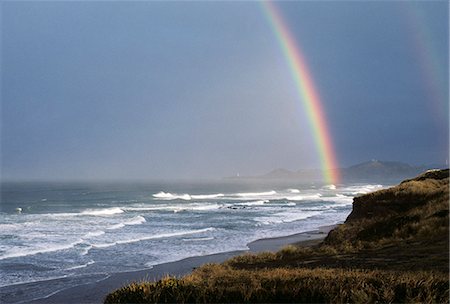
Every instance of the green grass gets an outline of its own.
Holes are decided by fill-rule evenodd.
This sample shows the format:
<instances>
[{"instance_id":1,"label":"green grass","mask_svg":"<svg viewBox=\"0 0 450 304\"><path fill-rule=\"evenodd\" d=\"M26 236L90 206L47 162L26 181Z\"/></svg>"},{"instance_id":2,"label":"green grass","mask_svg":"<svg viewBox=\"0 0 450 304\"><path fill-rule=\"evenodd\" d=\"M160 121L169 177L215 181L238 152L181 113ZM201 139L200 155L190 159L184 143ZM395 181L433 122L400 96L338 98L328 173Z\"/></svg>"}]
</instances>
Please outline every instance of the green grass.
<instances>
[{"instance_id":1,"label":"green grass","mask_svg":"<svg viewBox=\"0 0 450 304\"><path fill-rule=\"evenodd\" d=\"M324 242L311 247L288 246L275 253L246 254L232 258L221 264L208 264L197 269L191 274L181 278L167 277L159 281L134 283L117 290L107 296L104 303L223 303L236 302L355 303L396 303L400 302L415 303L449 303L449 185L448 170L430 172L391 188L355 198L353 211L346 222L329 233Z\"/></svg>"}]
</instances>

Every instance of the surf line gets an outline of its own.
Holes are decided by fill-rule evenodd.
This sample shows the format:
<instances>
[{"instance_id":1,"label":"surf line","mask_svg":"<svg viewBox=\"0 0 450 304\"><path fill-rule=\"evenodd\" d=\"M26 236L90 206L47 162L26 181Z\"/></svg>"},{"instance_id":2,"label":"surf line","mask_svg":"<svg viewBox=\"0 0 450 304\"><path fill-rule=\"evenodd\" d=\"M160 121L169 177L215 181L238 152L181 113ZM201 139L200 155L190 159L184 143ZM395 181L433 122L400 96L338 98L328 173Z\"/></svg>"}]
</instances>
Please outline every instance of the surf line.
<instances>
[{"instance_id":1,"label":"surf line","mask_svg":"<svg viewBox=\"0 0 450 304\"><path fill-rule=\"evenodd\" d=\"M260 1L265 15L282 51L290 70L291 75L294 81L298 97L302 103L307 115L313 134L314 139L319 155L323 177L326 183L337 184L340 180L340 173L338 167L337 158L327 123L321 100L317 91L312 77L300 47L288 27L277 7L270 1Z\"/></svg>"}]
</instances>

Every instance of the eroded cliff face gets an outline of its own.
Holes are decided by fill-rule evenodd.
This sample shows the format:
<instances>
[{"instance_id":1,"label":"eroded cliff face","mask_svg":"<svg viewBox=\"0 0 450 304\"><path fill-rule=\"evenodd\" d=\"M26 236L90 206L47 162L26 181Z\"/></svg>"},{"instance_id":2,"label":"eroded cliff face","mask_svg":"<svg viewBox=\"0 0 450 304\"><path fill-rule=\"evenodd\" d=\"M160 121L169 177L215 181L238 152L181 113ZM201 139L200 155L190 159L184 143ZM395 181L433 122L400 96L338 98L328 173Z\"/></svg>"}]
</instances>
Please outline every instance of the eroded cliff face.
<instances>
[{"instance_id":1,"label":"eroded cliff face","mask_svg":"<svg viewBox=\"0 0 450 304\"><path fill-rule=\"evenodd\" d=\"M449 169L428 171L413 179L406 180L394 187L381 190L354 198L353 210L344 223L329 233L325 240L325 244L341 247L346 246L350 248L368 248L408 242L433 243L440 243L444 249L448 248L449 191Z\"/></svg>"},{"instance_id":2,"label":"eroded cliff face","mask_svg":"<svg viewBox=\"0 0 450 304\"><path fill-rule=\"evenodd\" d=\"M347 218L346 223L360 219L368 219L378 217L382 217L398 215L407 212L412 209L425 205L432 200L440 197L444 198L446 191L448 198L449 178L449 169L444 170L434 170L426 172L413 179L407 180L392 188L381 190L354 198L352 213Z\"/></svg>"}]
</instances>

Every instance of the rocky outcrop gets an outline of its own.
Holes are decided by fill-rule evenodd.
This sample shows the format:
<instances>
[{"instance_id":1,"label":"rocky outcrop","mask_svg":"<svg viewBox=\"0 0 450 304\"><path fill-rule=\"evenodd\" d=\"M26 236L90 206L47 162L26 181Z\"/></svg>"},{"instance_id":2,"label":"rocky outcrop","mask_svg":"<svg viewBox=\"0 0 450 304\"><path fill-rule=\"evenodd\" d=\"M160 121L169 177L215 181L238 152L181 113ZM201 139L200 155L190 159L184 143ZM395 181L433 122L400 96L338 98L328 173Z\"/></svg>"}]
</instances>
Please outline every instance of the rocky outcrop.
<instances>
[{"instance_id":1,"label":"rocky outcrop","mask_svg":"<svg viewBox=\"0 0 450 304\"><path fill-rule=\"evenodd\" d=\"M388 244L397 246L405 242L414 242L423 246L430 246L430 244L439 244L448 255L449 197L449 169L443 170L430 170L412 179L406 180L394 187L355 197L353 203L353 209L344 224L340 225L329 233L324 242L328 245L353 248L369 248L383 246Z\"/></svg>"},{"instance_id":2,"label":"rocky outcrop","mask_svg":"<svg viewBox=\"0 0 450 304\"><path fill-rule=\"evenodd\" d=\"M411 209L424 205L433 199L443 194L443 192L448 191L449 181L449 170L430 170L413 179L406 180L402 182L397 186L387 189L381 190L354 198L352 213L347 218L346 223L360 219L365 219L377 217L384 217L404 213Z\"/></svg>"}]
</instances>

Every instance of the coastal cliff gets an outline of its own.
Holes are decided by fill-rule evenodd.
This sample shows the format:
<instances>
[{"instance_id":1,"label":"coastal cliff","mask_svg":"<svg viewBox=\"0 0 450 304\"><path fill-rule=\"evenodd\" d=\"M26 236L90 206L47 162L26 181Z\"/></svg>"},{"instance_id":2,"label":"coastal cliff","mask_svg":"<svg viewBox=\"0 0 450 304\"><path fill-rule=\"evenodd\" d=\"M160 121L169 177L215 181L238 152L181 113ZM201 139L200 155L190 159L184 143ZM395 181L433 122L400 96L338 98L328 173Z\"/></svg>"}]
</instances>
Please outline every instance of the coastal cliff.
<instances>
[{"instance_id":1,"label":"coastal cliff","mask_svg":"<svg viewBox=\"0 0 450 304\"><path fill-rule=\"evenodd\" d=\"M208 264L194 270L192 274L181 278L169 277L156 282L132 283L106 296L105 303L196 302L204 303L225 302L285 302L308 303L353 303L396 302L449 303L448 277L449 267L449 170L426 171L414 179L407 180L394 187L357 197L353 201L353 209L344 224L339 225L329 233L322 243L310 247L303 244L291 245L275 253L247 254L235 257L221 264Z\"/></svg>"},{"instance_id":2,"label":"coastal cliff","mask_svg":"<svg viewBox=\"0 0 450 304\"><path fill-rule=\"evenodd\" d=\"M433 204L437 204L436 200L444 200L448 199L448 195L449 177L449 169L445 170L431 170L424 173L413 179L405 180L397 186L391 188L378 191L354 198L353 208L345 223L359 219L375 217L393 216L404 213L411 209L423 206L428 203Z\"/></svg>"},{"instance_id":3,"label":"coastal cliff","mask_svg":"<svg viewBox=\"0 0 450 304\"><path fill-rule=\"evenodd\" d=\"M447 245L446 251L448 255L448 244L449 196L449 169L428 171L415 178L403 181L397 186L367 194L354 198L353 209L344 224L331 231L325 240L324 244L337 247L354 246L364 248L371 248L385 244L393 244L397 246L410 242L413 246L430 244L434 246L438 244Z\"/></svg>"}]
</instances>

